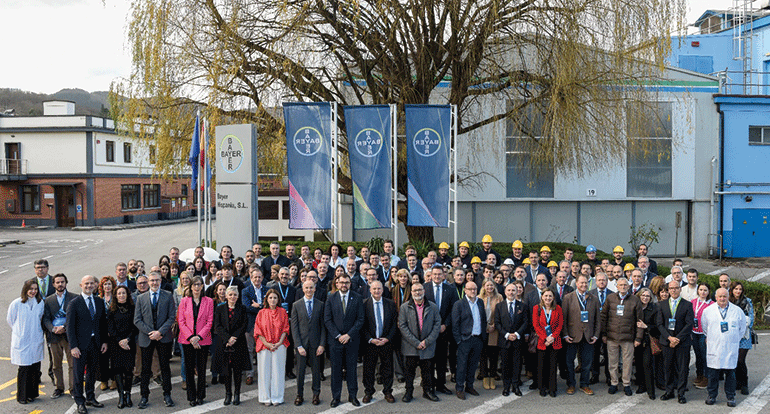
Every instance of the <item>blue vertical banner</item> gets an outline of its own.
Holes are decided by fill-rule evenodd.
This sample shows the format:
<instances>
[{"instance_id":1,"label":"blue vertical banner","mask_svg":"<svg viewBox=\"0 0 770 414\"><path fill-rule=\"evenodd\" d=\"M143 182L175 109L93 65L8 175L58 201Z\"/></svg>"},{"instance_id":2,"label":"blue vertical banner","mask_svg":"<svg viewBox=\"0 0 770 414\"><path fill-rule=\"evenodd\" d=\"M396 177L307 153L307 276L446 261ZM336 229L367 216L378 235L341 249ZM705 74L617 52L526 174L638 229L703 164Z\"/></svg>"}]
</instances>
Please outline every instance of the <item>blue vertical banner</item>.
<instances>
[{"instance_id":1,"label":"blue vertical banner","mask_svg":"<svg viewBox=\"0 0 770 414\"><path fill-rule=\"evenodd\" d=\"M283 103L286 136L287 164L289 186L290 208L289 229L331 229L331 151L332 127L331 112L331 103L325 101L319 103Z\"/></svg>"},{"instance_id":2,"label":"blue vertical banner","mask_svg":"<svg viewBox=\"0 0 770 414\"><path fill-rule=\"evenodd\" d=\"M353 185L354 205L354 229L391 228L392 202L391 123L391 109L389 105L373 105L371 106L346 106L344 109L351 177Z\"/></svg>"},{"instance_id":3,"label":"blue vertical banner","mask_svg":"<svg viewBox=\"0 0 770 414\"><path fill-rule=\"evenodd\" d=\"M449 192L450 176L449 163L451 139L451 105L406 105L405 110L408 192L408 207L407 226L449 227Z\"/></svg>"}]
</instances>

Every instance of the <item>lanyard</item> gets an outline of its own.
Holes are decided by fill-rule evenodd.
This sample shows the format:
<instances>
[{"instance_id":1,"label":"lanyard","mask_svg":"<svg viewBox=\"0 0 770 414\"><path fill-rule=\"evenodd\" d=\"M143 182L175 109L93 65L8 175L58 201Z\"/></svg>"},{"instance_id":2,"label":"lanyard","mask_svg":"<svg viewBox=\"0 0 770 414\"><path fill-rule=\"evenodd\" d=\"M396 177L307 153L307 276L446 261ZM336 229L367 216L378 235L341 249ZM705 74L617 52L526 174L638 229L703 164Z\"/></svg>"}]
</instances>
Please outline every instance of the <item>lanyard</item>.
<instances>
[{"instance_id":1,"label":"lanyard","mask_svg":"<svg viewBox=\"0 0 770 414\"><path fill-rule=\"evenodd\" d=\"M708 306L711 303L709 302L702 302L699 298L696 302L695 307L696 315L701 312L701 310ZM701 303L702 305L702 306L700 305Z\"/></svg>"},{"instance_id":2,"label":"lanyard","mask_svg":"<svg viewBox=\"0 0 770 414\"><path fill-rule=\"evenodd\" d=\"M285 302L286 300L286 296L288 293L288 288L289 286L287 284L285 291L282 288L280 283L278 286L282 296L283 301Z\"/></svg>"},{"instance_id":3,"label":"lanyard","mask_svg":"<svg viewBox=\"0 0 770 414\"><path fill-rule=\"evenodd\" d=\"M676 310L678 306L679 302L679 299L673 300L673 304L672 305L672 301L670 298L669 302L671 313L672 318L675 317Z\"/></svg>"},{"instance_id":4,"label":"lanyard","mask_svg":"<svg viewBox=\"0 0 770 414\"><path fill-rule=\"evenodd\" d=\"M552 314L552 310L546 310L545 315L546 313L546 324L550 326L550 323Z\"/></svg>"},{"instance_id":5,"label":"lanyard","mask_svg":"<svg viewBox=\"0 0 770 414\"><path fill-rule=\"evenodd\" d=\"M724 321L727 315L728 307L729 309L729 303L728 306L724 308L724 309L720 307L719 310L722 320Z\"/></svg>"},{"instance_id":6,"label":"lanyard","mask_svg":"<svg viewBox=\"0 0 770 414\"><path fill-rule=\"evenodd\" d=\"M463 289L459 289L456 287L457 292L460 299L462 299L464 298L464 294Z\"/></svg>"}]
</instances>

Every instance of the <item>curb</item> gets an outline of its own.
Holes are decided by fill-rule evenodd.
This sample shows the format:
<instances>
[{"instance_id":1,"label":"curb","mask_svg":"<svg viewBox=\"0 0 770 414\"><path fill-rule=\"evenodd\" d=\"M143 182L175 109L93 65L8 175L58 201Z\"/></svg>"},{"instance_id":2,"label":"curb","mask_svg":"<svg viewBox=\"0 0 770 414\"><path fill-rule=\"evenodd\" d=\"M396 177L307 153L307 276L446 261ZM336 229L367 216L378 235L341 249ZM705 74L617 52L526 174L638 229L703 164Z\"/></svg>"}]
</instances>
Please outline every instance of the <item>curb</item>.
<instances>
[{"instance_id":1,"label":"curb","mask_svg":"<svg viewBox=\"0 0 770 414\"><path fill-rule=\"evenodd\" d=\"M139 228L154 227L171 225L181 223L197 221L197 217L189 217L189 218L169 220L161 220L141 222L129 224L98 226L84 226L74 227L70 230L77 231L84 231L101 230L114 231Z\"/></svg>"}]
</instances>

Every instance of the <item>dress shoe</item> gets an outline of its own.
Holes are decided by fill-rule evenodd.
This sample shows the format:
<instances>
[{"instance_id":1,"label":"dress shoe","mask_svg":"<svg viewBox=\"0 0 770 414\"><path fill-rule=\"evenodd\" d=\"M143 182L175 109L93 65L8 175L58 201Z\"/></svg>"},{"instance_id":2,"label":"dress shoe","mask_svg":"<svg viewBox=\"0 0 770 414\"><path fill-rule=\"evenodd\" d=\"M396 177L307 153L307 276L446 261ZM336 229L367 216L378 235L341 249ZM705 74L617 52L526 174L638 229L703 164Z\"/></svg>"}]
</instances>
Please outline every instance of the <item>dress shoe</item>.
<instances>
[{"instance_id":1,"label":"dress shoe","mask_svg":"<svg viewBox=\"0 0 770 414\"><path fill-rule=\"evenodd\" d=\"M648 392L648 396L651 400L655 400L656 398L656 396L655 392Z\"/></svg>"},{"instance_id":2,"label":"dress shoe","mask_svg":"<svg viewBox=\"0 0 770 414\"><path fill-rule=\"evenodd\" d=\"M522 396L522 393L519 387L518 386L514 386L512 390L513 392L516 396Z\"/></svg>"},{"instance_id":3,"label":"dress shoe","mask_svg":"<svg viewBox=\"0 0 770 414\"><path fill-rule=\"evenodd\" d=\"M27 400L25 399L18 400L17 398L17 402L20 404L24 405L28 404Z\"/></svg>"},{"instance_id":4,"label":"dress shoe","mask_svg":"<svg viewBox=\"0 0 770 414\"><path fill-rule=\"evenodd\" d=\"M727 406L730 407L736 407L736 402L733 398L733 400L728 400L727 402Z\"/></svg>"},{"instance_id":5,"label":"dress shoe","mask_svg":"<svg viewBox=\"0 0 770 414\"><path fill-rule=\"evenodd\" d=\"M223 403L223 405L227 406L231 404L232 402L232 395L230 394L226 394Z\"/></svg>"},{"instance_id":6,"label":"dress shoe","mask_svg":"<svg viewBox=\"0 0 770 414\"><path fill-rule=\"evenodd\" d=\"M196 405L200 406L201 405L205 404L205 401L202 399L196 399Z\"/></svg>"},{"instance_id":7,"label":"dress shoe","mask_svg":"<svg viewBox=\"0 0 770 414\"><path fill-rule=\"evenodd\" d=\"M96 400L94 399L90 400L86 400L84 405L97 408L101 408L105 406L104 405Z\"/></svg>"},{"instance_id":8,"label":"dress shoe","mask_svg":"<svg viewBox=\"0 0 770 414\"><path fill-rule=\"evenodd\" d=\"M319 405L320 403L320 395L318 394L314 394L311 402L313 406L314 405Z\"/></svg>"},{"instance_id":9,"label":"dress shoe","mask_svg":"<svg viewBox=\"0 0 770 414\"><path fill-rule=\"evenodd\" d=\"M548 393L544 390L540 390L539 393L541 397L545 397L547 394Z\"/></svg>"},{"instance_id":10,"label":"dress shoe","mask_svg":"<svg viewBox=\"0 0 770 414\"><path fill-rule=\"evenodd\" d=\"M661 394L660 400L663 401L669 400L674 398L674 396L673 394L665 393L662 396Z\"/></svg>"},{"instance_id":11,"label":"dress shoe","mask_svg":"<svg viewBox=\"0 0 770 414\"><path fill-rule=\"evenodd\" d=\"M297 396L294 402L295 407L296 406L299 406L303 404L304 400L303 397L299 396Z\"/></svg>"},{"instance_id":12,"label":"dress shoe","mask_svg":"<svg viewBox=\"0 0 770 414\"><path fill-rule=\"evenodd\" d=\"M550 396L555 398L557 395L555 391L550 391L549 394Z\"/></svg>"},{"instance_id":13,"label":"dress shoe","mask_svg":"<svg viewBox=\"0 0 770 414\"><path fill-rule=\"evenodd\" d=\"M248 375L245 381L245 384L247 385L251 385L255 382L254 381L253 377L249 376Z\"/></svg>"},{"instance_id":14,"label":"dress shoe","mask_svg":"<svg viewBox=\"0 0 770 414\"><path fill-rule=\"evenodd\" d=\"M189 404L191 407L195 407L197 405L196 400L191 400L190 399Z\"/></svg>"},{"instance_id":15,"label":"dress shoe","mask_svg":"<svg viewBox=\"0 0 770 414\"><path fill-rule=\"evenodd\" d=\"M592 376L590 379L589 384L594 385L592 384L596 384L600 381L599 380L598 376Z\"/></svg>"},{"instance_id":16,"label":"dress shoe","mask_svg":"<svg viewBox=\"0 0 770 414\"><path fill-rule=\"evenodd\" d=\"M612 395L616 394L618 390L618 387L614 385L611 385L608 389L608 393Z\"/></svg>"},{"instance_id":17,"label":"dress shoe","mask_svg":"<svg viewBox=\"0 0 770 414\"><path fill-rule=\"evenodd\" d=\"M625 386L624 388L624 392L626 396L632 396L633 394L632 388L629 386Z\"/></svg>"},{"instance_id":18,"label":"dress shoe","mask_svg":"<svg viewBox=\"0 0 770 414\"><path fill-rule=\"evenodd\" d=\"M569 395L573 395L575 392L576 391L574 386L571 386L567 388L566 393Z\"/></svg>"},{"instance_id":19,"label":"dress shoe","mask_svg":"<svg viewBox=\"0 0 770 414\"><path fill-rule=\"evenodd\" d=\"M386 394L384 394L384 399L389 403L395 403L395 399L393 395L390 393Z\"/></svg>"},{"instance_id":20,"label":"dress shoe","mask_svg":"<svg viewBox=\"0 0 770 414\"><path fill-rule=\"evenodd\" d=\"M51 396L51 399L56 399L61 397L64 393L64 391L60 389L56 389Z\"/></svg>"},{"instance_id":21,"label":"dress shoe","mask_svg":"<svg viewBox=\"0 0 770 414\"><path fill-rule=\"evenodd\" d=\"M232 403L235 406L239 406L240 404L240 394L238 393L233 396Z\"/></svg>"},{"instance_id":22,"label":"dress shoe","mask_svg":"<svg viewBox=\"0 0 770 414\"><path fill-rule=\"evenodd\" d=\"M749 395L749 390L747 386L743 386L739 388L742 395Z\"/></svg>"},{"instance_id":23,"label":"dress shoe","mask_svg":"<svg viewBox=\"0 0 770 414\"><path fill-rule=\"evenodd\" d=\"M508 395L509 397L510 393L509 389L505 388L504 388L502 392L502 395L507 397Z\"/></svg>"},{"instance_id":24,"label":"dress shoe","mask_svg":"<svg viewBox=\"0 0 770 414\"><path fill-rule=\"evenodd\" d=\"M365 404L367 404L371 402L372 398L372 396L368 394L367 394L363 397L362 402Z\"/></svg>"},{"instance_id":25,"label":"dress shoe","mask_svg":"<svg viewBox=\"0 0 770 414\"><path fill-rule=\"evenodd\" d=\"M174 407L175 404L170 395L171 394L164 394L164 402L166 407Z\"/></svg>"},{"instance_id":26,"label":"dress shoe","mask_svg":"<svg viewBox=\"0 0 770 414\"><path fill-rule=\"evenodd\" d=\"M77 413L80 414L87 414L88 412L88 411L85 405L78 405L77 408ZM25 401L24 403L26 403Z\"/></svg>"},{"instance_id":27,"label":"dress shoe","mask_svg":"<svg viewBox=\"0 0 770 414\"><path fill-rule=\"evenodd\" d=\"M475 396L479 396L479 394L474 388L470 388L466 387L465 392L468 394Z\"/></svg>"},{"instance_id":28,"label":"dress shoe","mask_svg":"<svg viewBox=\"0 0 770 414\"><path fill-rule=\"evenodd\" d=\"M461 400L466 400L466 397L465 392L461 391L456 391L456 396Z\"/></svg>"},{"instance_id":29,"label":"dress shoe","mask_svg":"<svg viewBox=\"0 0 770 414\"><path fill-rule=\"evenodd\" d=\"M449 390L446 386L442 385L438 387L437 386L436 391L446 395L452 395L453 393L453 392Z\"/></svg>"},{"instance_id":30,"label":"dress shoe","mask_svg":"<svg viewBox=\"0 0 770 414\"><path fill-rule=\"evenodd\" d=\"M438 397L432 392L424 392L423 395L424 398L434 402L436 402L440 401Z\"/></svg>"},{"instance_id":31,"label":"dress shoe","mask_svg":"<svg viewBox=\"0 0 770 414\"><path fill-rule=\"evenodd\" d=\"M682 396L678 397L678 403L681 404L686 404L687 402L686 398L685 396Z\"/></svg>"},{"instance_id":32,"label":"dress shoe","mask_svg":"<svg viewBox=\"0 0 770 414\"><path fill-rule=\"evenodd\" d=\"M288 379L296 379L297 377L294 373L290 371L287 375L286 375Z\"/></svg>"},{"instance_id":33,"label":"dress shoe","mask_svg":"<svg viewBox=\"0 0 770 414\"><path fill-rule=\"evenodd\" d=\"M407 392L402 398L402 402L407 403L409 403L413 398L412 394L409 392Z\"/></svg>"},{"instance_id":34,"label":"dress shoe","mask_svg":"<svg viewBox=\"0 0 770 414\"><path fill-rule=\"evenodd\" d=\"M647 393L647 388L643 386L639 386L636 391L636 394L642 394Z\"/></svg>"},{"instance_id":35,"label":"dress shoe","mask_svg":"<svg viewBox=\"0 0 770 414\"><path fill-rule=\"evenodd\" d=\"M716 399L714 398L710 398L710 397L706 399L705 402L706 405L714 405L716 401Z\"/></svg>"},{"instance_id":36,"label":"dress shoe","mask_svg":"<svg viewBox=\"0 0 770 414\"><path fill-rule=\"evenodd\" d=\"M589 387L585 386L587 387L581 387L580 389L587 395L594 395L594 394L593 390Z\"/></svg>"},{"instance_id":37,"label":"dress shoe","mask_svg":"<svg viewBox=\"0 0 770 414\"><path fill-rule=\"evenodd\" d=\"M354 406L357 407L359 407L361 404L357 398L353 396L351 396L348 401Z\"/></svg>"},{"instance_id":38,"label":"dress shoe","mask_svg":"<svg viewBox=\"0 0 770 414\"><path fill-rule=\"evenodd\" d=\"M536 381L531 381L533 382L529 385L529 388L530 390L534 390L538 388L538 383L537 385Z\"/></svg>"},{"instance_id":39,"label":"dress shoe","mask_svg":"<svg viewBox=\"0 0 770 414\"><path fill-rule=\"evenodd\" d=\"M146 397L142 397L138 405L139 410L140 409L144 409L148 407L148 398Z\"/></svg>"},{"instance_id":40,"label":"dress shoe","mask_svg":"<svg viewBox=\"0 0 770 414\"><path fill-rule=\"evenodd\" d=\"M133 405L130 392L125 392L125 406L131 408Z\"/></svg>"},{"instance_id":41,"label":"dress shoe","mask_svg":"<svg viewBox=\"0 0 770 414\"><path fill-rule=\"evenodd\" d=\"M340 405L340 400L338 399L332 399L330 403L330 407L334 408Z\"/></svg>"}]
</instances>

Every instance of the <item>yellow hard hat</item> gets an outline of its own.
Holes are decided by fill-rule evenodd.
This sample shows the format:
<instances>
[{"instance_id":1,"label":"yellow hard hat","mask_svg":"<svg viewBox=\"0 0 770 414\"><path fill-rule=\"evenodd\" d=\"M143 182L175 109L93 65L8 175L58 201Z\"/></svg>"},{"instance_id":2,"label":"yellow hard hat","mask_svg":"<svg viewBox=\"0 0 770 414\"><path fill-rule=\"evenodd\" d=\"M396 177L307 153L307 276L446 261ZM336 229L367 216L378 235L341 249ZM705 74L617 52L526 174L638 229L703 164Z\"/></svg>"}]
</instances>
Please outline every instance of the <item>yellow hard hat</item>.
<instances>
[{"instance_id":1,"label":"yellow hard hat","mask_svg":"<svg viewBox=\"0 0 770 414\"><path fill-rule=\"evenodd\" d=\"M523 247L523 245L521 241L519 240L513 241L512 248L517 248L522 249Z\"/></svg>"},{"instance_id":2,"label":"yellow hard hat","mask_svg":"<svg viewBox=\"0 0 770 414\"><path fill-rule=\"evenodd\" d=\"M480 258L476 256L474 256L471 260L471 264L473 264L477 263L481 264L482 262Z\"/></svg>"},{"instance_id":3,"label":"yellow hard hat","mask_svg":"<svg viewBox=\"0 0 770 414\"><path fill-rule=\"evenodd\" d=\"M545 245L541 247L540 252L548 252L550 253L551 251L549 247Z\"/></svg>"},{"instance_id":4,"label":"yellow hard hat","mask_svg":"<svg viewBox=\"0 0 770 414\"><path fill-rule=\"evenodd\" d=\"M464 241L460 243L459 246L460 247L470 248L469 243L466 241Z\"/></svg>"},{"instance_id":5,"label":"yellow hard hat","mask_svg":"<svg viewBox=\"0 0 770 414\"><path fill-rule=\"evenodd\" d=\"M615 246L613 250L613 253L624 253L624 249L619 245L617 246Z\"/></svg>"},{"instance_id":6,"label":"yellow hard hat","mask_svg":"<svg viewBox=\"0 0 770 414\"><path fill-rule=\"evenodd\" d=\"M438 248L441 249L449 249L449 247L448 243L444 242L440 243L440 244Z\"/></svg>"},{"instance_id":7,"label":"yellow hard hat","mask_svg":"<svg viewBox=\"0 0 770 414\"><path fill-rule=\"evenodd\" d=\"M558 267L558 264L554 261L549 261L546 267L550 268L551 267Z\"/></svg>"},{"instance_id":8,"label":"yellow hard hat","mask_svg":"<svg viewBox=\"0 0 770 414\"><path fill-rule=\"evenodd\" d=\"M488 234L487 234L483 236L482 241L484 243L489 243L493 242L493 241L492 237Z\"/></svg>"},{"instance_id":9,"label":"yellow hard hat","mask_svg":"<svg viewBox=\"0 0 770 414\"><path fill-rule=\"evenodd\" d=\"M522 264L526 264L529 265L530 263L530 262L529 258L525 258L522 262Z\"/></svg>"},{"instance_id":10,"label":"yellow hard hat","mask_svg":"<svg viewBox=\"0 0 770 414\"><path fill-rule=\"evenodd\" d=\"M627 263L624 267L624 273L625 271L634 270L635 268L635 266L633 264L629 263Z\"/></svg>"}]
</instances>

